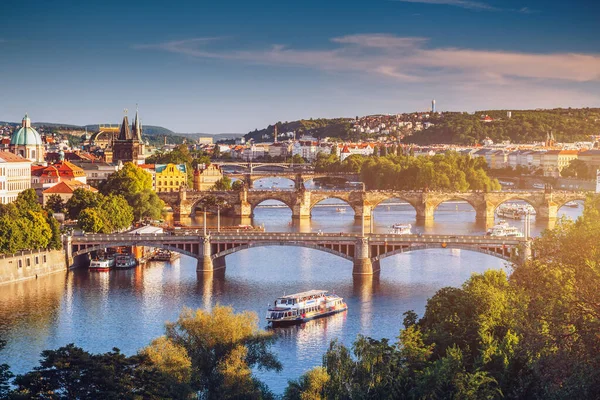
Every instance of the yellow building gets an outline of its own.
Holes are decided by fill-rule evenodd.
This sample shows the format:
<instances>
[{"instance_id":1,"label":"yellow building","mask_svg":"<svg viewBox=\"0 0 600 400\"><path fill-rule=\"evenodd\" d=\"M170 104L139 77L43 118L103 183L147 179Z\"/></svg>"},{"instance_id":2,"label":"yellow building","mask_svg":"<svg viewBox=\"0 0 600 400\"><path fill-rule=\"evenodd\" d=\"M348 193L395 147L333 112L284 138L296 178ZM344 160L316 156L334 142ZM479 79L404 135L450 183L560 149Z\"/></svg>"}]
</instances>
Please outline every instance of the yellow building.
<instances>
[{"instance_id":1,"label":"yellow building","mask_svg":"<svg viewBox=\"0 0 600 400\"><path fill-rule=\"evenodd\" d=\"M211 164L207 167L202 168L200 165L194 172L194 185L193 189L196 191L205 191L209 190L214 186L216 182L223 178L222 171L218 165Z\"/></svg>"},{"instance_id":2,"label":"yellow building","mask_svg":"<svg viewBox=\"0 0 600 400\"><path fill-rule=\"evenodd\" d=\"M181 186L187 186L187 172L186 165L182 164L177 165L169 163L170 164L156 164L154 169L155 171L155 192L171 192L178 191Z\"/></svg>"}]
</instances>

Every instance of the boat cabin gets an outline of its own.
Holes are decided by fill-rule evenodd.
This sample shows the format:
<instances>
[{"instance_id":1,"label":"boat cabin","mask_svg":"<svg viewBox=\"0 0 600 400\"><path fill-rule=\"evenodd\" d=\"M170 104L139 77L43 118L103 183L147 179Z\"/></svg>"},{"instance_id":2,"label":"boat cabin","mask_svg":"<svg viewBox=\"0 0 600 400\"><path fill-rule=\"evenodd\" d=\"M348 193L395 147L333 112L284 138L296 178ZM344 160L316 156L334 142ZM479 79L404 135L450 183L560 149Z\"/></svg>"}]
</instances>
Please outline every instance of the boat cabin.
<instances>
[{"instance_id":1,"label":"boat cabin","mask_svg":"<svg viewBox=\"0 0 600 400\"><path fill-rule=\"evenodd\" d=\"M309 290L311 291L302 292L290 295L279 297L275 302L276 307L287 307L299 304L300 303L309 302L312 300L317 300L325 297L327 292L328 291L322 290Z\"/></svg>"}]
</instances>

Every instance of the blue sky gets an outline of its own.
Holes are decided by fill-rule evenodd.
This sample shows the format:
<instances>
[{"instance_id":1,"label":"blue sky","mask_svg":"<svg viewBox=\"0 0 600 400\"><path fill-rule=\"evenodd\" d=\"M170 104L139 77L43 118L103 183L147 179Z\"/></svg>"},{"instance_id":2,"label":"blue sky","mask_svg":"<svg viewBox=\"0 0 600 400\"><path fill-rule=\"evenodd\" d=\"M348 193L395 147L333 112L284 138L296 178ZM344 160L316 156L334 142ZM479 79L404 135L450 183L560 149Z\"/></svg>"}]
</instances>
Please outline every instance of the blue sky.
<instances>
[{"instance_id":1,"label":"blue sky","mask_svg":"<svg viewBox=\"0 0 600 400\"><path fill-rule=\"evenodd\" d=\"M178 132L246 132L275 122L314 117L331 117L426 110L434 97L440 110L472 110L499 108L600 107L600 1L480 0L453 0L267 1L253 2L232 0L216 2L194 1L44 1L0 0L0 120L18 121L26 111L34 121L47 121L79 124L120 121L125 107L132 111L138 103L143 124L164 126Z\"/></svg>"}]
</instances>

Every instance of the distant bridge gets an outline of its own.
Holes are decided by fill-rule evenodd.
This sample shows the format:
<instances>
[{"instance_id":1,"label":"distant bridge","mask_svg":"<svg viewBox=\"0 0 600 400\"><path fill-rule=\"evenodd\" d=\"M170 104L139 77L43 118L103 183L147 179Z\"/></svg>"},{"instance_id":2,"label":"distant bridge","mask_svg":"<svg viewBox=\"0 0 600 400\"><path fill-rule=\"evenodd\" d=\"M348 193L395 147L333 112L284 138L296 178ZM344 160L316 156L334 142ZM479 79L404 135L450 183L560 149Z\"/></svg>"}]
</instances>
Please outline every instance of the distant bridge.
<instances>
[{"instance_id":1,"label":"distant bridge","mask_svg":"<svg viewBox=\"0 0 600 400\"><path fill-rule=\"evenodd\" d=\"M387 257L406 252L427 249L460 249L483 253L508 261L521 262L530 257L530 240L523 238L505 238L485 236L434 235L354 234L286 233L246 232L237 232L217 233L205 235L191 232L184 232L176 234L88 234L81 236L66 236L64 244L69 261L76 256L110 247L125 246L146 246L170 250L198 259L197 270L209 273L217 269L225 268L225 256L249 248L269 246L296 246L320 250L340 257L353 262L353 275L370 275L380 271L380 261Z\"/></svg>"},{"instance_id":2,"label":"distant bridge","mask_svg":"<svg viewBox=\"0 0 600 400\"><path fill-rule=\"evenodd\" d=\"M385 200L394 199L404 201L415 208L417 222L432 221L437 207L444 202L454 200L465 201L474 208L477 221L493 222L495 211L499 205L507 201L521 200L530 204L536 211L536 220L547 221L556 221L559 208L570 201L586 199L587 194L583 192L574 192L545 190L540 191L488 192L432 192L387 190L383 191L343 190L307 190L302 188L294 190L255 190L229 191L187 191L183 189L178 192L166 192L158 193L159 197L172 208L176 218L191 215L204 198L213 196L227 202L236 217L247 218L252 216L256 207L266 200L279 200L291 209L293 218L310 218L312 207L326 199L334 198L344 201L352 208L356 219L370 219L374 208Z\"/></svg>"}]
</instances>

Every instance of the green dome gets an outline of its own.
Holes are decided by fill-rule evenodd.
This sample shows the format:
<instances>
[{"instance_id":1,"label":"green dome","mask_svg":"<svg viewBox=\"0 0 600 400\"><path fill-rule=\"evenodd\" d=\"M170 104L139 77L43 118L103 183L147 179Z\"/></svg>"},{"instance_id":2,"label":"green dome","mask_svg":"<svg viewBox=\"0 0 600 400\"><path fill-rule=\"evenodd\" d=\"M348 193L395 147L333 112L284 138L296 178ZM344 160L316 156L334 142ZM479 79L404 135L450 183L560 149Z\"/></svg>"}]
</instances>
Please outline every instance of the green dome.
<instances>
[{"instance_id":1,"label":"green dome","mask_svg":"<svg viewBox=\"0 0 600 400\"><path fill-rule=\"evenodd\" d=\"M34 128L30 127L21 127L13 134L10 145L42 145L42 141L40 136L38 132Z\"/></svg>"},{"instance_id":2,"label":"green dome","mask_svg":"<svg viewBox=\"0 0 600 400\"><path fill-rule=\"evenodd\" d=\"M31 122L27 114L26 114L22 121L22 127L17 130L13 135L11 139L11 144L16 146L21 145L42 145L41 137L37 131L31 126Z\"/></svg>"}]
</instances>

